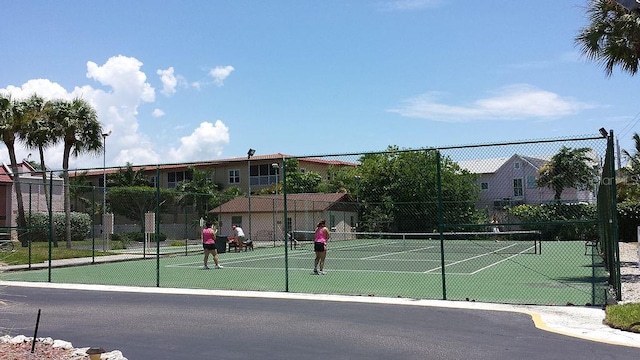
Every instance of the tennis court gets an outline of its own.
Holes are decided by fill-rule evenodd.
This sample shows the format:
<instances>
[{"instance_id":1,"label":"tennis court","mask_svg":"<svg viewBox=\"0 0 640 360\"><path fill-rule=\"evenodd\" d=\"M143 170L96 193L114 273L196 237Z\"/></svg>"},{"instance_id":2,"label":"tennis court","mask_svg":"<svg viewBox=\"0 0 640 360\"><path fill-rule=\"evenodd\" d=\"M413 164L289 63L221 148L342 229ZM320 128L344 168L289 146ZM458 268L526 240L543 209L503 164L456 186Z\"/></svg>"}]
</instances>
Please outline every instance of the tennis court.
<instances>
[{"instance_id":1,"label":"tennis court","mask_svg":"<svg viewBox=\"0 0 640 360\"><path fill-rule=\"evenodd\" d=\"M294 250L283 246L257 247L254 251L220 254L220 262L225 269L213 270L202 270L202 253L167 255L123 262L51 269L51 282L237 290L279 291L395 297L482 301L533 304L582 304L593 303L595 297L605 296L599 289L607 279L596 276L602 267L599 256L584 255L584 243L577 241L540 242L537 232L512 232L496 235L488 233L450 233L440 239L438 234L360 234L348 238L335 234L336 240L330 242L326 266L327 275L312 275L314 253L312 243L300 243ZM31 271L6 273L2 275L2 280L48 281L48 270Z\"/></svg>"}]
</instances>

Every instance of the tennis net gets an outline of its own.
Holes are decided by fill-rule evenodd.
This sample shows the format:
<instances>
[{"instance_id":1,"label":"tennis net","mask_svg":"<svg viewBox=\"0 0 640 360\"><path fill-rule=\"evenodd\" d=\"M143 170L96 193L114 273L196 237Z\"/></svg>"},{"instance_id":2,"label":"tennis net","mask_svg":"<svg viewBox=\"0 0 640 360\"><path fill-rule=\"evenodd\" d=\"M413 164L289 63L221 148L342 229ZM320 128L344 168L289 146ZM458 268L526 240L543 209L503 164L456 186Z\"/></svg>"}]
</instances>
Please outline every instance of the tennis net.
<instances>
[{"instance_id":1,"label":"tennis net","mask_svg":"<svg viewBox=\"0 0 640 360\"><path fill-rule=\"evenodd\" d=\"M328 247L332 250L345 251L376 252L384 253L395 252L415 252L438 253L442 250L446 253L460 253L483 254L487 253L506 254L540 254L540 231L506 231L504 232L486 232L402 233L380 232L332 232ZM296 231L296 234L308 239L313 239L313 232L301 231Z\"/></svg>"}]
</instances>

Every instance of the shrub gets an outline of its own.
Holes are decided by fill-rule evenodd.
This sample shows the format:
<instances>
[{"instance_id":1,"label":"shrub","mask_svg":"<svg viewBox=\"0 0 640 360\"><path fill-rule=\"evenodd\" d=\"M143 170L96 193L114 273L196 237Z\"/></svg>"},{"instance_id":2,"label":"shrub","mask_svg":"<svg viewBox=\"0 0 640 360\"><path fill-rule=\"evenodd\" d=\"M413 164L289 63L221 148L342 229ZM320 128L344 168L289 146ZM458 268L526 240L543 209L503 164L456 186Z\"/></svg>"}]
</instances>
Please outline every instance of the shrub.
<instances>
[{"instance_id":1,"label":"shrub","mask_svg":"<svg viewBox=\"0 0 640 360\"><path fill-rule=\"evenodd\" d=\"M618 204L618 221L619 237L620 241L629 242L633 242L637 241L637 227L640 226L640 202L630 201L625 201Z\"/></svg>"},{"instance_id":2,"label":"shrub","mask_svg":"<svg viewBox=\"0 0 640 360\"><path fill-rule=\"evenodd\" d=\"M39 241L47 242L49 238L49 214L45 212L31 213L27 218L27 225L30 229L28 237L32 242ZM92 223L90 216L86 213L72 212L70 217L71 227L71 241L80 241L85 239L90 234L90 230ZM54 235L60 242L65 239L65 213L52 213L54 228Z\"/></svg>"},{"instance_id":3,"label":"shrub","mask_svg":"<svg viewBox=\"0 0 640 360\"><path fill-rule=\"evenodd\" d=\"M517 217L521 222L526 223L523 227L528 230L541 230L543 240L553 240L560 239L565 240L580 239L583 235L590 238L597 236L596 225L587 223L597 219L596 206L592 204L573 204L551 203L553 204L532 205L526 204L513 207L508 210L510 214Z\"/></svg>"}]
</instances>

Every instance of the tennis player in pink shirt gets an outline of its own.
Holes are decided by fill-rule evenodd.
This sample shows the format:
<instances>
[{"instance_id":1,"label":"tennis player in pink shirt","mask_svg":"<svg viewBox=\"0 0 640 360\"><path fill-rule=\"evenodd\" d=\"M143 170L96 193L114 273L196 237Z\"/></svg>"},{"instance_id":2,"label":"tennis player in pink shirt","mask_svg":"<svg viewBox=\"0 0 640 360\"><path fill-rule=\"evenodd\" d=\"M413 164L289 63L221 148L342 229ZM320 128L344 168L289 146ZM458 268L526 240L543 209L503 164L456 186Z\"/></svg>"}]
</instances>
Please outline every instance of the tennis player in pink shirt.
<instances>
[{"instance_id":1,"label":"tennis player in pink shirt","mask_svg":"<svg viewBox=\"0 0 640 360\"><path fill-rule=\"evenodd\" d=\"M208 271L208 259L210 254L212 254L214 261L216 270L223 267L219 264L218 254L215 243L216 234L216 230L212 228L212 222L207 221L205 227L202 232L202 240L204 252L204 264L203 269Z\"/></svg>"},{"instance_id":2,"label":"tennis player in pink shirt","mask_svg":"<svg viewBox=\"0 0 640 360\"><path fill-rule=\"evenodd\" d=\"M326 222L323 218L317 225L315 232L314 249L316 256L314 262L314 274L319 275L323 275L327 274L323 271L326 255L327 247L327 243L330 237L330 233L326 226Z\"/></svg>"}]
</instances>

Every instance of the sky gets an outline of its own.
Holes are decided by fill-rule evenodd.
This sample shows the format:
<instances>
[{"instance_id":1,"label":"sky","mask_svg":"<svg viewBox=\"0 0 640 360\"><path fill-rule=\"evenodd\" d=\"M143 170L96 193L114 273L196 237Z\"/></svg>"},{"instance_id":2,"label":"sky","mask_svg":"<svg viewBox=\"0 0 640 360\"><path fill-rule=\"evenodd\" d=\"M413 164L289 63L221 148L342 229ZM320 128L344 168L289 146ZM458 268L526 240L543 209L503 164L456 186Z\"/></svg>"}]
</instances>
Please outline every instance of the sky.
<instances>
[{"instance_id":1,"label":"sky","mask_svg":"<svg viewBox=\"0 0 640 360\"><path fill-rule=\"evenodd\" d=\"M109 166L164 164L244 157L252 147L258 156L279 153L290 155L336 154L381 151L392 145L405 149L597 135L600 128L613 130L621 147L634 152L633 134L640 131L640 104L635 97L640 79L616 69L609 78L601 65L584 58L574 40L580 29L588 25L585 9L589 0L549 0L527 1L501 0L275 0L109 1L4 1L0 32L3 48L0 58L0 91L17 99L36 93L47 99L72 99L80 96L94 106L107 137L105 153L87 154L71 159L70 168L89 168ZM62 168L62 145L46 149L47 167L54 169ZM37 150L20 148L17 157L37 160ZM1 146L0 161L9 162L5 146Z\"/></svg>"}]
</instances>

